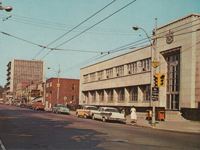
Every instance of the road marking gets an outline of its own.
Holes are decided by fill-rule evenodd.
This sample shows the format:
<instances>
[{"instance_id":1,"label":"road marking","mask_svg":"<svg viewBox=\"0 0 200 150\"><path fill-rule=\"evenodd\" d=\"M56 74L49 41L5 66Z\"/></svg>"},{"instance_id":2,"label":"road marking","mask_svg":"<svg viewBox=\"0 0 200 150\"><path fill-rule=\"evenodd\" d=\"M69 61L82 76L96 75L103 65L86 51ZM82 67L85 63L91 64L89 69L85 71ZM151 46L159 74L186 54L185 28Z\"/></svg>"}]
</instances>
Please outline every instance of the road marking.
<instances>
[{"instance_id":1,"label":"road marking","mask_svg":"<svg viewBox=\"0 0 200 150\"><path fill-rule=\"evenodd\" d=\"M0 145L2 149L2 150L6 150L6 149L1 140L0 141Z\"/></svg>"}]
</instances>

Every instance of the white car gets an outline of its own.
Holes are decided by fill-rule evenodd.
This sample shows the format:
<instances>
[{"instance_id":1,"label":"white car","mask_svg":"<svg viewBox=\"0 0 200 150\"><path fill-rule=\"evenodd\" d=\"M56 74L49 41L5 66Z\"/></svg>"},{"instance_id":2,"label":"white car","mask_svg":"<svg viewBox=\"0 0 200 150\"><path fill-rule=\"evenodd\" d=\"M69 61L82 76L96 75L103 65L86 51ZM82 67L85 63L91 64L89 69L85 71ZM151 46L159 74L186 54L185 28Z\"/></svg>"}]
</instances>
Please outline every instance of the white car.
<instances>
[{"instance_id":1,"label":"white car","mask_svg":"<svg viewBox=\"0 0 200 150\"><path fill-rule=\"evenodd\" d=\"M101 107L100 106L99 111L100 112L93 114L92 118L93 120L96 119L100 119L104 122L107 120L114 120L122 122L125 122L126 121L126 117L125 114L123 114L119 113L119 112L116 108L110 107Z\"/></svg>"}]
</instances>

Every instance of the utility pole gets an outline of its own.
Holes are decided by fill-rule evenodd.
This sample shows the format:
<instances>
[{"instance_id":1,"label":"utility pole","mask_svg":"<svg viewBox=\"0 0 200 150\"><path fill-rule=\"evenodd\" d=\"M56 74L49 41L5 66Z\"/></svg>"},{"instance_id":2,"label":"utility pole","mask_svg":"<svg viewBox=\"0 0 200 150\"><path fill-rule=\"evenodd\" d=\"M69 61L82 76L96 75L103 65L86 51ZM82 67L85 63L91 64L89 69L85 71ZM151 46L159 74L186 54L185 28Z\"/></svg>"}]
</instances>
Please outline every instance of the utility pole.
<instances>
[{"instance_id":1,"label":"utility pole","mask_svg":"<svg viewBox=\"0 0 200 150\"><path fill-rule=\"evenodd\" d=\"M58 77L57 90L57 105L59 101L59 89L60 85L59 81L60 71L60 66L59 64L58 73Z\"/></svg>"},{"instance_id":2,"label":"utility pole","mask_svg":"<svg viewBox=\"0 0 200 150\"><path fill-rule=\"evenodd\" d=\"M152 100L152 108L153 106L152 115L152 126L155 127L156 126L155 121L155 100ZM158 57L157 56L157 49L156 48L157 40L158 39L154 38L153 46L154 44L153 48L154 46L154 58L157 62ZM154 37L156 37L157 22L157 18L155 18L155 26L154 33ZM157 68L159 67L155 67L155 69L154 73L152 69L153 75L154 76L157 72ZM152 92L151 93L151 98L152 96ZM152 87L151 90L152 91Z\"/></svg>"}]
</instances>

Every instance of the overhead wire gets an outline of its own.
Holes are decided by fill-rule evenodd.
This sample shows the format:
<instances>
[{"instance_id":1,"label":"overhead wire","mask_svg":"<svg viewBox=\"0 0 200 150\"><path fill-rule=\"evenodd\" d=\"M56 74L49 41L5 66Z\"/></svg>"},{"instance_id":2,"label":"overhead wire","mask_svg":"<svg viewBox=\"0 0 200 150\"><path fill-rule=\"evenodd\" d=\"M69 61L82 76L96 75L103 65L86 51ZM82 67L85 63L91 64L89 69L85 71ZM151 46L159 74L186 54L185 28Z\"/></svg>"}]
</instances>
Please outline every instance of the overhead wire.
<instances>
[{"instance_id":1,"label":"overhead wire","mask_svg":"<svg viewBox=\"0 0 200 150\"><path fill-rule=\"evenodd\" d=\"M48 46L52 44L60 39L75 29L87 21L93 17L106 8L116 1L117 0L113 0L113 1L105 6L95 13L83 21L73 28L58 38L46 46ZM43 49L39 51L40 52L36 54L33 59L41 53L44 49L43 47ZM49 52L43 57L42 58L46 57L51 51Z\"/></svg>"}]
</instances>

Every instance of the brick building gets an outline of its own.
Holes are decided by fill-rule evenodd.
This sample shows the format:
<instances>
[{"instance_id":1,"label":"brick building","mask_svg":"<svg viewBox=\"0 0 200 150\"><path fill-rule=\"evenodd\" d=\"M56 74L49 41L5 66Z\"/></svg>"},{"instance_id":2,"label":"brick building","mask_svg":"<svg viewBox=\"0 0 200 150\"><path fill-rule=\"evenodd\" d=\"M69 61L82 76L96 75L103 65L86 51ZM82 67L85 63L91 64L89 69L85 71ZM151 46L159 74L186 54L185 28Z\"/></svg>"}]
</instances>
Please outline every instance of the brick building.
<instances>
[{"instance_id":1,"label":"brick building","mask_svg":"<svg viewBox=\"0 0 200 150\"><path fill-rule=\"evenodd\" d=\"M59 93L58 104L64 104L76 106L79 105L79 79L72 79L60 78L59 81L60 85L59 89ZM57 89L58 78L51 78L46 80L46 91L44 103L45 103L45 108L49 108L51 109L57 102L57 93L58 87Z\"/></svg>"}]
</instances>

